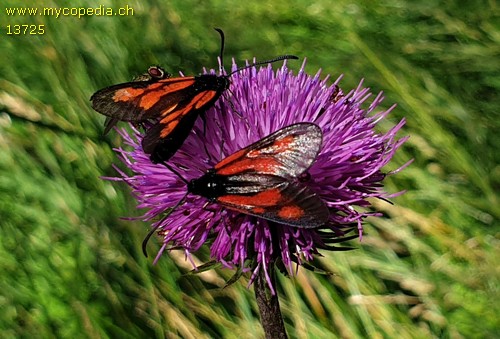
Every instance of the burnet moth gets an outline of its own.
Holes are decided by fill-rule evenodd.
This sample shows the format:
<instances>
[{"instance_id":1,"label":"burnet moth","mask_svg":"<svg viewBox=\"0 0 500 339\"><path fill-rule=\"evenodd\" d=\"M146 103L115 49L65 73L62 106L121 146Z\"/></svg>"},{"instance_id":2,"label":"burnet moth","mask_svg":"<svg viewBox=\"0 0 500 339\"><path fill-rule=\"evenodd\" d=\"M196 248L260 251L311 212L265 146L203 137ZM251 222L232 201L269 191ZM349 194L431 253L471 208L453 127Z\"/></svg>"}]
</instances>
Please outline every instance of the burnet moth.
<instances>
[{"instance_id":1,"label":"burnet moth","mask_svg":"<svg viewBox=\"0 0 500 339\"><path fill-rule=\"evenodd\" d=\"M164 218L168 218L169 214L183 203L188 194L192 194L204 197L211 203L216 203L230 210L262 218L280 224L301 228L316 228L326 224L329 218L329 209L323 200L304 183L308 170L314 162L322 145L323 134L320 127L313 123L304 122L287 126L242 149L223 159L212 168L208 169L201 177L188 181L171 167L167 165L177 176L187 184L187 191L183 198L174 206ZM153 229L145 238L143 244L143 251L147 257L146 246L149 239L157 229Z\"/></svg>"},{"instance_id":2,"label":"burnet moth","mask_svg":"<svg viewBox=\"0 0 500 339\"><path fill-rule=\"evenodd\" d=\"M202 74L197 76L177 77L166 76L163 70L156 74L157 69L152 69L156 75L150 74L143 79L115 85L99 90L91 96L92 108L107 117L105 132L109 131L118 121L123 121L141 124L147 122L152 122L146 130L142 143L144 153L149 154L152 163L160 163L168 161L182 145L192 129L197 118L210 108L230 86L230 78L232 74L253 66L265 64L287 59L299 59L294 55L284 55L267 61L254 63L238 69L226 75ZM215 28L221 36L221 65L224 46L224 34L222 30Z\"/></svg>"}]
</instances>

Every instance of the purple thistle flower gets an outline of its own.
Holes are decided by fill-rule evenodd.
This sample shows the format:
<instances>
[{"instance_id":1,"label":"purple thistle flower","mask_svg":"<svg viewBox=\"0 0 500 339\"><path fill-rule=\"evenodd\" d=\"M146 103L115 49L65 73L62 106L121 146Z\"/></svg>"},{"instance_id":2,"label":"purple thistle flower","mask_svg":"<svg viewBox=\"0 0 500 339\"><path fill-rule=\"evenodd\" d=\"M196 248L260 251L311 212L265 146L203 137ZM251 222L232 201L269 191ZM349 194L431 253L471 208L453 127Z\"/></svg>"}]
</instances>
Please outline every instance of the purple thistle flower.
<instances>
[{"instance_id":1,"label":"purple thistle flower","mask_svg":"<svg viewBox=\"0 0 500 339\"><path fill-rule=\"evenodd\" d=\"M264 270L272 292L271 280L267 274L274 262L281 262L288 273L294 275L293 262L302 265L302 260L309 261L321 250L336 250L335 243L362 235L362 223L365 217L378 214L361 210L371 205L367 198L389 198L398 194L390 195L383 191L382 182L386 175L381 170L407 138L397 140L395 136L406 121L401 121L385 134L376 133L373 127L395 107L382 112L371 114L384 98L378 94L366 110L360 107L370 96L369 89L362 87L362 83L355 89L344 95L337 85L340 78L332 85L327 85L328 77L321 81L319 71L313 78L304 72L305 61L297 76L285 66L275 72L270 66L257 70L254 66L231 75L231 87L206 114L206 124L199 118L193 130L177 153L170 159L169 164L187 180L198 178L222 159L248 145L286 126L299 122L315 122L323 131L323 146L316 160L304 177L306 184L322 198L330 209L330 222L321 228L307 229L284 225L229 210L202 197L191 194L166 217L152 224L163 238L163 244L156 258L155 263L166 249L183 248L188 257L206 243L210 244L211 258L229 268L239 267L246 271L252 271L251 284L259 270ZM141 219L148 221L165 214L185 196L187 188L184 182L163 165L152 163L141 147L142 133L135 129L131 135L121 128L120 133L128 147L118 149L121 159L132 172L132 176L120 171L121 179L131 186L141 208L148 210ZM233 71L237 68L233 61Z\"/></svg>"}]
</instances>

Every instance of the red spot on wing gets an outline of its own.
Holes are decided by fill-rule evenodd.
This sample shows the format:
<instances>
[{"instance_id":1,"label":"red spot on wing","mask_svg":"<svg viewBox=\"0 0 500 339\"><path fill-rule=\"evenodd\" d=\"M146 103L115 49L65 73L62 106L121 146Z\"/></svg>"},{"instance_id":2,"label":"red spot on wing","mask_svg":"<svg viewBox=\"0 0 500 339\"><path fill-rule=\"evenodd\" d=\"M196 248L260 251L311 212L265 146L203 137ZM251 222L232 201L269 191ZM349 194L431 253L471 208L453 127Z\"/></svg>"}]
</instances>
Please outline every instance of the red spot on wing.
<instances>
[{"instance_id":1,"label":"red spot on wing","mask_svg":"<svg viewBox=\"0 0 500 339\"><path fill-rule=\"evenodd\" d=\"M198 109L209 103L212 98L213 100L214 96L218 93L215 91L210 91L204 91L198 94L194 97L192 99L189 103L190 104L186 105L183 111L187 113L189 111L193 109Z\"/></svg>"},{"instance_id":2,"label":"red spot on wing","mask_svg":"<svg viewBox=\"0 0 500 339\"><path fill-rule=\"evenodd\" d=\"M157 82L158 83L154 83L148 86L147 86L146 90L153 90L158 88L164 86L164 84Z\"/></svg>"},{"instance_id":3,"label":"red spot on wing","mask_svg":"<svg viewBox=\"0 0 500 339\"><path fill-rule=\"evenodd\" d=\"M178 120L178 118L182 115L184 115L184 109L178 110L174 110L176 109L178 105L176 104L161 113L161 116L165 116L160 121L161 124L167 124L174 120Z\"/></svg>"},{"instance_id":4,"label":"red spot on wing","mask_svg":"<svg viewBox=\"0 0 500 339\"><path fill-rule=\"evenodd\" d=\"M126 102L134 100L136 98L144 93L145 89L144 89L128 87L127 88L123 88L116 91L112 99L113 99L114 102Z\"/></svg>"},{"instance_id":5,"label":"red spot on wing","mask_svg":"<svg viewBox=\"0 0 500 339\"><path fill-rule=\"evenodd\" d=\"M195 105L195 109L199 109L206 105L210 103L210 102L214 97L218 95L219 92L211 90L208 90L203 93L204 94Z\"/></svg>"},{"instance_id":6,"label":"red spot on wing","mask_svg":"<svg viewBox=\"0 0 500 339\"><path fill-rule=\"evenodd\" d=\"M244 207L251 206L263 207L274 206L278 204L282 198L281 192L277 189L271 189L264 191L260 192L254 195L247 196L241 195L227 195L219 197L217 199L219 203Z\"/></svg>"},{"instance_id":7,"label":"red spot on wing","mask_svg":"<svg viewBox=\"0 0 500 339\"><path fill-rule=\"evenodd\" d=\"M160 138L166 138L175 128L178 124L179 121L178 120L174 120L169 123L162 129L160 134Z\"/></svg>"},{"instance_id":8,"label":"red spot on wing","mask_svg":"<svg viewBox=\"0 0 500 339\"><path fill-rule=\"evenodd\" d=\"M216 164L214 168L217 170L238 159L245 155L246 151L245 149L242 149L238 151L227 157L221 161L217 164Z\"/></svg>"},{"instance_id":9,"label":"red spot on wing","mask_svg":"<svg viewBox=\"0 0 500 339\"><path fill-rule=\"evenodd\" d=\"M149 109L157 103L158 103L163 95L165 95L164 91L160 90L155 90L157 91L152 91L143 95L140 100L139 105L141 108L146 110Z\"/></svg>"},{"instance_id":10,"label":"red spot on wing","mask_svg":"<svg viewBox=\"0 0 500 339\"><path fill-rule=\"evenodd\" d=\"M199 93L189 100L188 104L179 106L180 103L176 103L165 109L161 113L162 119L160 120L160 124L164 125L160 132L160 138L167 138L179 124L183 117L191 112L202 108L211 102L211 100L219 93L216 91L208 90ZM141 103L150 105L149 107L143 107L146 109L155 104L159 100L161 100L161 96L166 95L164 91L159 91L150 93L141 99ZM185 85L184 82L177 82L172 85L169 85L168 89L181 89L187 87L176 86L180 84ZM186 81L186 83L194 83L194 81ZM147 101L151 99L151 103ZM161 95L157 94L161 92Z\"/></svg>"},{"instance_id":11,"label":"red spot on wing","mask_svg":"<svg viewBox=\"0 0 500 339\"><path fill-rule=\"evenodd\" d=\"M195 83L194 79L187 78L189 79L181 78L180 81L178 77L173 79L167 79L161 82L154 83L150 85L146 88L146 92L140 99L139 106L146 110L150 108L160 101L162 97L170 94L184 89L191 86Z\"/></svg>"},{"instance_id":12,"label":"red spot on wing","mask_svg":"<svg viewBox=\"0 0 500 339\"><path fill-rule=\"evenodd\" d=\"M115 102L127 102L132 101L140 97L139 106L144 109L148 109L161 99L162 96L181 90L193 85L195 82L194 77L185 77L183 78L179 78L165 79L151 84L145 88L140 88L128 87L117 90L114 94L112 100Z\"/></svg>"},{"instance_id":13,"label":"red spot on wing","mask_svg":"<svg viewBox=\"0 0 500 339\"><path fill-rule=\"evenodd\" d=\"M290 145L292 144L295 139L296 138L292 135L288 135L283 138L276 140L273 144L274 149L275 147L275 152L273 153L279 153L284 152L290 149Z\"/></svg>"},{"instance_id":14,"label":"red spot on wing","mask_svg":"<svg viewBox=\"0 0 500 339\"><path fill-rule=\"evenodd\" d=\"M288 206L283 206L277 213L278 216L283 219L294 220L298 219L304 216L305 212L302 208L296 205L286 205Z\"/></svg>"},{"instance_id":15,"label":"red spot on wing","mask_svg":"<svg viewBox=\"0 0 500 339\"><path fill-rule=\"evenodd\" d=\"M245 158L239 161L236 161L217 171L217 174L222 175L234 175L248 171L252 170L260 174L276 174L275 170L277 166L280 166L280 164L275 158L269 157L263 157L259 159L251 159Z\"/></svg>"},{"instance_id":16,"label":"red spot on wing","mask_svg":"<svg viewBox=\"0 0 500 339\"><path fill-rule=\"evenodd\" d=\"M266 209L261 207L254 207L256 208L252 208L251 211L256 214L264 214L266 211Z\"/></svg>"},{"instance_id":17,"label":"red spot on wing","mask_svg":"<svg viewBox=\"0 0 500 339\"><path fill-rule=\"evenodd\" d=\"M276 159L275 155L288 151L292 148L290 146L296 138L291 135L289 135L274 141L272 145L266 147L251 149L245 148L231 155L218 163L215 167L217 174L224 175L235 175L250 170L264 174L276 174L276 167L281 166L280 162Z\"/></svg>"},{"instance_id":18,"label":"red spot on wing","mask_svg":"<svg viewBox=\"0 0 500 339\"><path fill-rule=\"evenodd\" d=\"M247 157L251 158L255 158L261 156L272 156L280 154L288 151L292 148L290 146L296 137L289 135L279 139L275 140L270 146L266 147L253 149L248 152Z\"/></svg>"},{"instance_id":19,"label":"red spot on wing","mask_svg":"<svg viewBox=\"0 0 500 339\"><path fill-rule=\"evenodd\" d=\"M172 117L171 116L175 114L168 114L174 111L177 108L178 104L179 103L176 103L161 112L160 116L163 117L167 118L166 119L165 121L161 120L161 122L166 123L170 120L173 120L168 118Z\"/></svg>"},{"instance_id":20,"label":"red spot on wing","mask_svg":"<svg viewBox=\"0 0 500 339\"><path fill-rule=\"evenodd\" d=\"M165 117L159 122L163 124L167 124L174 120L180 120L183 116L187 114L194 109L198 109L209 102L215 96L216 92L214 91L207 91L200 93L193 98L187 105L176 111L178 104L176 104L163 111L161 115Z\"/></svg>"}]
</instances>

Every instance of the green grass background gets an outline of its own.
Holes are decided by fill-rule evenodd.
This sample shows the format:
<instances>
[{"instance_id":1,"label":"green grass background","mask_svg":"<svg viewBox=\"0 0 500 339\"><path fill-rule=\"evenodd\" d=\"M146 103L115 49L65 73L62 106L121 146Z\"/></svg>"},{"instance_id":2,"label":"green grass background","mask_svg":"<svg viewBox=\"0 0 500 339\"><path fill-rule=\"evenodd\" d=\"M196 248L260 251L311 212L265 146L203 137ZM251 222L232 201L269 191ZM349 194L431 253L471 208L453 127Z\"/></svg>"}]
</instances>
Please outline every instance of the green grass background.
<instances>
[{"instance_id":1,"label":"green grass background","mask_svg":"<svg viewBox=\"0 0 500 339\"><path fill-rule=\"evenodd\" d=\"M180 253L164 256L156 266L141 254L140 244L149 227L145 223L119 220L121 216L139 215L127 186L99 179L116 174L111 165L118 160L111 149L120 143L116 133L102 137L104 118L90 108L89 97L97 89L133 78L152 64L160 64L172 73L198 74L204 66L215 68L220 39L212 27L223 27L227 40L226 57L267 59L288 52L308 59L307 72L314 73L321 67L324 74L345 74L341 86L348 91L364 77L366 85L387 95L381 109L397 102L399 106L379 128L386 131L404 116L409 121L399 136L412 135L387 169L392 170L414 157L413 165L386 181L387 191L409 190L393 204L374 202L386 217L369 220L363 242L351 242L359 249L345 253L326 253L318 262L336 275L328 277L301 270L296 279L278 278L280 298L288 332L291 338L491 338L500 337L499 249L500 185L499 148L500 34L499 5L494 1L318 1L282 0L245 2L177 0L167 1L46 1L40 3L8 0L3 6L89 7L130 5L136 13L127 17L8 17L0 7L0 260L0 338L259 338L263 337L252 289L246 289L247 277L222 290L232 271L214 270L195 276L184 275L191 267ZM45 24L46 34L38 36L6 36L7 24ZM209 258L206 250L199 254L200 261ZM151 253L160 241L150 241ZM288 63L297 70L301 62Z\"/></svg>"}]
</instances>

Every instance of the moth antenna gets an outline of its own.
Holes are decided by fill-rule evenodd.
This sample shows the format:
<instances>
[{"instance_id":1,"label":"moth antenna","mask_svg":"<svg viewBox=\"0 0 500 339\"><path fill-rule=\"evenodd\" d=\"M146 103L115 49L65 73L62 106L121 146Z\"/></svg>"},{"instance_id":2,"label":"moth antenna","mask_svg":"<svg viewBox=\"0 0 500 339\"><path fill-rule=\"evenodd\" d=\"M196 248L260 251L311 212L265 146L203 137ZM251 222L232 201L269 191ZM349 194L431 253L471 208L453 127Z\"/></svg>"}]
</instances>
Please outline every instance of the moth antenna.
<instances>
[{"instance_id":1,"label":"moth antenna","mask_svg":"<svg viewBox=\"0 0 500 339\"><path fill-rule=\"evenodd\" d=\"M239 68L229 74L229 76L235 73L248 68L255 66L272 63L283 60L293 59L295 60L299 59L297 56L293 55L283 55L269 60L258 62L253 63L249 65Z\"/></svg>"},{"instance_id":2,"label":"moth antenna","mask_svg":"<svg viewBox=\"0 0 500 339\"><path fill-rule=\"evenodd\" d=\"M149 240L152 236L158 229L160 226L162 221L169 217L170 214L177 209L177 207L181 205L181 202L182 204L189 193L190 192L186 192L186 193L179 201L175 206L171 208L169 212L161 219L153 229L151 229L144 239L142 243L142 250L145 257L148 257L147 250L147 244Z\"/></svg>"},{"instance_id":3,"label":"moth antenna","mask_svg":"<svg viewBox=\"0 0 500 339\"><path fill-rule=\"evenodd\" d=\"M219 34L221 38L221 43L220 56L219 54L220 60L220 71L222 75L222 73L224 69L223 55L224 51L225 41L225 36L223 30L219 28L214 28Z\"/></svg>"}]
</instances>

